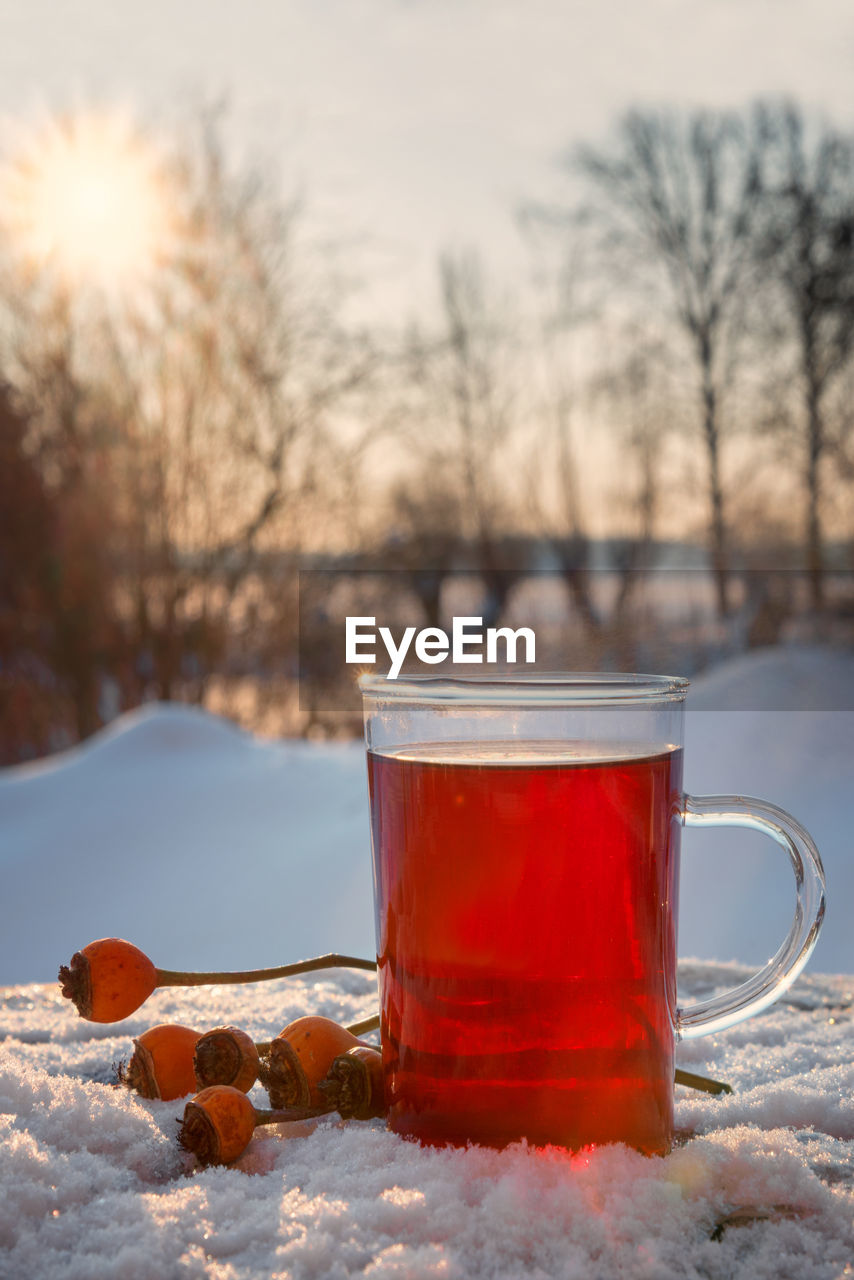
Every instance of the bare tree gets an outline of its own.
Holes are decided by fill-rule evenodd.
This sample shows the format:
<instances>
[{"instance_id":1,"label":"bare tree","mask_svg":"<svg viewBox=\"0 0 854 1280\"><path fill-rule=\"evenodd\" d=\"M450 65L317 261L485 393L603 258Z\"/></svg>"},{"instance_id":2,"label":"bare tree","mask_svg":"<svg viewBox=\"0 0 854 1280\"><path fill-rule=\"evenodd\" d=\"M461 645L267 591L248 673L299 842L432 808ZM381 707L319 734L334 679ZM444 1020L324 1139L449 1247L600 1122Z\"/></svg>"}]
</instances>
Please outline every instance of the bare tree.
<instances>
[{"instance_id":1,"label":"bare tree","mask_svg":"<svg viewBox=\"0 0 854 1280\"><path fill-rule=\"evenodd\" d=\"M445 581L460 565L460 553L464 540L459 495L446 467L441 470L425 467L423 473L396 483L392 489L390 514L393 540L387 548L393 564L418 598L429 626L439 627L442 623L442 592Z\"/></svg>"},{"instance_id":2,"label":"bare tree","mask_svg":"<svg viewBox=\"0 0 854 1280\"><path fill-rule=\"evenodd\" d=\"M416 531L423 536L427 522L439 533L436 521L428 519L423 497L439 484L445 488L435 506L447 534L451 520L457 527L460 551L467 543L486 591L484 615L490 623L499 618L514 578L505 535L509 518L508 486L504 482L506 450L513 428L517 403L513 371L519 345L507 318L489 290L482 265L475 253L443 254L438 264L442 317L441 327L428 336L416 330L409 336L407 429L418 462L415 474L398 494L398 505ZM446 535L435 548L446 561L451 554ZM421 490L421 498L413 505L413 485Z\"/></svg>"},{"instance_id":3,"label":"bare tree","mask_svg":"<svg viewBox=\"0 0 854 1280\"><path fill-rule=\"evenodd\" d=\"M335 508L364 445L364 399L379 361L369 336L344 322L340 274L330 246L311 245L301 211L258 174L229 162L215 112L172 141L157 173L158 194L168 212L169 231L144 287L118 299L101 294L92 282L68 278L20 252L14 227L7 241L2 292L3 335L8 337L8 370L26 416L28 441L60 513L78 512L72 527L84 531L103 512L88 561L79 545L68 542L64 572L80 585L84 565L109 564L112 573L102 598L107 618L80 633L97 635L98 656L91 654L80 734L98 726L97 697L107 645L99 633L115 631L126 645L126 704L148 694L202 698L210 670L260 651L259 621L278 626L278 602L291 595L281 589L282 561L295 577L297 555L310 541L346 529L344 510ZM75 145L74 123L59 121L58 133ZM78 617L65 597L60 609L68 627Z\"/></svg>"},{"instance_id":4,"label":"bare tree","mask_svg":"<svg viewBox=\"0 0 854 1280\"><path fill-rule=\"evenodd\" d=\"M538 397L531 419L534 430L528 451L537 461L528 499L534 526L547 541L596 661L615 649L619 660L631 666L626 622L635 587L654 533L666 426L674 416L661 414L662 354L660 341L635 323L610 323L603 292L604 264L599 259L597 237L591 236L582 216L531 205L522 212L522 224L531 253L538 323L535 340ZM604 455L615 444L620 466L601 497L621 520L620 535L610 542L611 567L619 574L619 586L611 606L605 592L595 590L594 546L589 534L589 478L579 466L580 447L594 434Z\"/></svg>"},{"instance_id":5,"label":"bare tree","mask_svg":"<svg viewBox=\"0 0 854 1280\"><path fill-rule=\"evenodd\" d=\"M57 587L57 530L48 489L36 459L28 454L26 446L28 424L7 385L0 382L0 765L46 752L62 723L55 704L64 700L64 689L57 698L57 674L52 667L58 646L54 599Z\"/></svg>"},{"instance_id":6,"label":"bare tree","mask_svg":"<svg viewBox=\"0 0 854 1280\"><path fill-rule=\"evenodd\" d=\"M549 543L560 567L560 573L586 632L594 641L600 636L601 622L591 589L590 555L591 549L582 479L577 460L577 439L579 408L584 392L572 372L572 361L568 351L579 322L569 284L558 283L560 297L549 297L550 282L546 280L537 340L541 393L535 414L536 439L531 450L536 459L530 503L538 530L546 530ZM556 509L553 518L547 512L547 495L551 488Z\"/></svg>"},{"instance_id":7,"label":"bare tree","mask_svg":"<svg viewBox=\"0 0 854 1280\"><path fill-rule=\"evenodd\" d=\"M775 283L783 319L783 334L794 347L795 382L801 407L794 426L801 453L800 471L805 495L804 543L812 606L820 611L824 604L822 511L823 477L829 454L839 454L841 439L832 419L830 395L854 355L854 139L823 124L809 125L800 109L791 103L781 107L760 107L757 118L768 139L772 167L763 202L763 233L758 244L759 262Z\"/></svg>"},{"instance_id":8,"label":"bare tree","mask_svg":"<svg viewBox=\"0 0 854 1280\"><path fill-rule=\"evenodd\" d=\"M39 657L54 684L54 715L41 736L43 742L85 737L99 727L102 684L109 671L122 667L126 636L112 606L118 571L116 531L112 501L115 473L111 449L117 437L117 426L101 388L91 377L90 362L78 330L79 314L70 293L60 285L45 291L34 276L24 272L7 275L2 295L3 333L6 340L5 361L9 374L9 398L16 405L21 457L38 477L42 507L40 542L43 552L40 575L33 582L41 608ZM21 649L27 653L26 624L22 617Z\"/></svg>"},{"instance_id":9,"label":"bare tree","mask_svg":"<svg viewBox=\"0 0 854 1280\"><path fill-rule=\"evenodd\" d=\"M722 403L737 351L744 305L754 271L753 234L759 212L762 150L758 140L737 115L699 111L683 117L662 113L633 111L623 118L611 148L584 149L575 158L602 198L598 212L624 279L630 275L657 290L684 340L695 377L699 429L705 451L711 555L720 614L728 612L728 557L724 485L721 454Z\"/></svg>"},{"instance_id":10,"label":"bare tree","mask_svg":"<svg viewBox=\"0 0 854 1280\"><path fill-rule=\"evenodd\" d=\"M616 349L619 362L604 369L597 379L599 393L605 404L620 453L620 484L614 486L612 500L622 514L624 534L612 551L621 580L612 611L611 628L618 636L625 631L630 605L642 572L650 567L650 553L657 529L662 502L663 464L668 438L674 428L674 411L667 395L673 380L665 345L657 335L631 327L622 337Z\"/></svg>"},{"instance_id":11,"label":"bare tree","mask_svg":"<svg viewBox=\"0 0 854 1280\"><path fill-rule=\"evenodd\" d=\"M332 522L332 483L362 439L339 439L337 419L368 384L377 364L372 342L341 325L338 296L320 263L312 273L297 265L300 241L299 212L258 177L229 168L216 119L207 118L196 137L178 151L170 174L179 218L177 249L158 283L153 305L138 313L133 324L111 332L111 384L119 400L125 429L129 534L134 563L134 609L141 647L152 652L159 696L170 697L182 683L202 697L207 673L258 616L257 594L272 548L295 559L313 524Z\"/></svg>"}]
</instances>

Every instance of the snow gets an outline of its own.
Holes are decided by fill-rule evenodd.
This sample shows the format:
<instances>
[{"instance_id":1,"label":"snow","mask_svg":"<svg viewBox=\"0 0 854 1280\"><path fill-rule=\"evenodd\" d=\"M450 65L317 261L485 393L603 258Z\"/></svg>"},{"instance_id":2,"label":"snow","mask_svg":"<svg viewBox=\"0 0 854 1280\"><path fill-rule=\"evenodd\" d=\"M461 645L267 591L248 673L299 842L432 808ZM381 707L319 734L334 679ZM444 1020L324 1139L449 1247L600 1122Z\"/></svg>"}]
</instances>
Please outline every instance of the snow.
<instances>
[{"instance_id":1,"label":"snow","mask_svg":"<svg viewBox=\"0 0 854 1280\"><path fill-rule=\"evenodd\" d=\"M680 1145L666 1158L650 1159L618 1146L572 1154L517 1145L504 1151L424 1149L384 1130L383 1122L323 1121L260 1131L234 1167L201 1171L173 1140L182 1103L146 1101L108 1085L112 1063L129 1055L132 1036L159 1020L202 1026L233 1019L263 1039L304 1010L352 1020L368 1014L376 1003L372 976L354 972L313 982L294 979L238 990L160 991L133 1018L115 1026L95 1026L78 1019L53 987L25 986L7 990L0 1004L0 1122L5 1146L0 1168L0 1276L33 1280L155 1280L188 1277L245 1280L368 1277L516 1280L521 1276L658 1280L688 1277L813 1280L850 1275L854 1248L854 985L850 978L803 975L780 1004L754 1020L719 1036L679 1046L682 1065L732 1082L737 1092L721 1099L676 1089ZM743 966L693 964L682 973L685 995L695 998L748 976Z\"/></svg>"},{"instance_id":2,"label":"snow","mask_svg":"<svg viewBox=\"0 0 854 1280\"><path fill-rule=\"evenodd\" d=\"M803 711L854 710L854 656L847 650L804 646L781 646L750 651L715 668L693 682L690 693L690 704L694 709L715 710Z\"/></svg>"},{"instance_id":3,"label":"snow","mask_svg":"<svg viewBox=\"0 0 854 1280\"><path fill-rule=\"evenodd\" d=\"M545 1278L652 1280L854 1276L854 978L854 943L849 926L854 878L851 863L854 656L809 649L754 654L696 683L689 701L686 768L689 791L756 793L791 810L815 835L828 870L829 919L809 967L775 1007L724 1033L678 1046L680 1065L733 1083L733 1096L712 1097L677 1088L678 1145L666 1159L648 1159L617 1145L572 1155L555 1149L427 1150L387 1132L382 1122L322 1121L259 1132L234 1168L200 1171L174 1141L180 1102L149 1102L111 1086L116 1062L129 1056L132 1037L156 1022L238 1023L260 1040L305 1011L354 1021L375 1009L374 979L355 971L250 986L158 991L133 1017L112 1027L79 1020L50 978L80 945L105 933L128 936L165 968L268 965L335 948L371 955L373 944L364 764L360 747L261 742L198 710L154 705L124 718L92 741L53 760L0 772L0 980L18 985L0 989L0 1280L152 1280L346 1277ZM786 859L755 834L686 832L680 914L681 952L717 958L682 963L679 996L686 1003L740 983L781 941L793 909L793 891Z\"/></svg>"},{"instance_id":4,"label":"snow","mask_svg":"<svg viewBox=\"0 0 854 1280\"><path fill-rule=\"evenodd\" d=\"M0 919L0 981L52 980L60 956L69 956L87 939L108 935L128 936L164 968L240 968L269 965L331 950L371 954L374 942L364 753L354 744L324 747L300 742L266 743L203 711L181 706L152 705L122 718L114 727L72 751L38 764L0 771L0 862L6 891ZM20 905L37 903L38 927Z\"/></svg>"},{"instance_id":5,"label":"snow","mask_svg":"<svg viewBox=\"0 0 854 1280\"><path fill-rule=\"evenodd\" d=\"M695 681L689 690L685 754L685 787L694 794L750 794L783 806L807 829L818 845L827 877L828 907L824 927L809 967L813 970L854 973L854 933L850 928L854 889L854 655L833 650L784 649L757 651L734 661ZM683 832L679 931L681 954L741 960L758 966L774 953L787 931L794 911L794 884L786 858L766 838L755 833L719 829L713 832Z\"/></svg>"},{"instance_id":6,"label":"snow","mask_svg":"<svg viewBox=\"0 0 854 1280\"><path fill-rule=\"evenodd\" d=\"M131 713L84 745L36 764L0 770L0 870L5 890L0 908L0 982L52 981L60 964L89 939L112 934L130 938L164 968L221 968L271 965L331 950L370 955L374 945L364 752L359 745L261 741L201 710L157 703ZM831 972L854 972L854 938L843 903L854 901L854 862L850 855L854 815L854 655L834 651L789 649L754 653L696 682L690 693L686 733L686 787L694 793L753 793L793 812L817 840L828 876L830 909L811 967ZM776 846L755 833L689 831L684 834L680 931L681 953L761 964L775 951L788 929L795 904L791 872Z\"/></svg>"}]
</instances>

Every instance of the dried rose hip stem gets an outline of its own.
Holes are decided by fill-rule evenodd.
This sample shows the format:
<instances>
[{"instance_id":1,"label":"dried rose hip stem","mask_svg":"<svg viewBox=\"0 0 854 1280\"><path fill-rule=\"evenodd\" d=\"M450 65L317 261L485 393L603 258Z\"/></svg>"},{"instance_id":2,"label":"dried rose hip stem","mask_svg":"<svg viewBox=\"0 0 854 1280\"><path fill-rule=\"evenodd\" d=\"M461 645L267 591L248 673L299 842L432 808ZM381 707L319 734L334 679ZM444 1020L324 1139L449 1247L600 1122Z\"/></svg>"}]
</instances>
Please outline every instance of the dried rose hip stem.
<instances>
[{"instance_id":1,"label":"dried rose hip stem","mask_svg":"<svg viewBox=\"0 0 854 1280\"><path fill-rule=\"evenodd\" d=\"M675 1083L712 1094L733 1094L733 1087L725 1082L718 1081L701 1075L685 1071L681 1069L675 1069Z\"/></svg>"},{"instance_id":2,"label":"dried rose hip stem","mask_svg":"<svg viewBox=\"0 0 854 1280\"><path fill-rule=\"evenodd\" d=\"M118 938L104 938L91 943L73 956L69 965L60 967L59 978L62 994L73 1002L81 1016L89 1020L107 1023L122 1020L137 1010L157 987L241 983L249 983L285 977L333 967L346 967L376 971L376 961L334 953L282 966L238 972L183 972L156 968L151 960L133 944Z\"/></svg>"},{"instance_id":3,"label":"dried rose hip stem","mask_svg":"<svg viewBox=\"0 0 854 1280\"><path fill-rule=\"evenodd\" d=\"M342 967L376 971L377 961L334 953L322 956L281 966L247 971L219 972L188 972L157 969L157 986L195 986L202 985L250 983L286 977L328 968Z\"/></svg>"},{"instance_id":4,"label":"dried rose hip stem","mask_svg":"<svg viewBox=\"0 0 854 1280\"><path fill-rule=\"evenodd\" d=\"M379 1029L380 1025L380 1015L374 1015L361 1021L349 1025L347 1029L352 1035L359 1036Z\"/></svg>"},{"instance_id":5,"label":"dried rose hip stem","mask_svg":"<svg viewBox=\"0 0 854 1280\"><path fill-rule=\"evenodd\" d=\"M180 1145L186 1150L192 1152L203 1165L228 1163L239 1157L247 1147L255 1128L260 1125L295 1122L318 1117L329 1112L329 1106L310 1108L256 1109L244 1092L226 1085L208 1087L195 1095L186 1105L178 1139Z\"/></svg>"}]
</instances>

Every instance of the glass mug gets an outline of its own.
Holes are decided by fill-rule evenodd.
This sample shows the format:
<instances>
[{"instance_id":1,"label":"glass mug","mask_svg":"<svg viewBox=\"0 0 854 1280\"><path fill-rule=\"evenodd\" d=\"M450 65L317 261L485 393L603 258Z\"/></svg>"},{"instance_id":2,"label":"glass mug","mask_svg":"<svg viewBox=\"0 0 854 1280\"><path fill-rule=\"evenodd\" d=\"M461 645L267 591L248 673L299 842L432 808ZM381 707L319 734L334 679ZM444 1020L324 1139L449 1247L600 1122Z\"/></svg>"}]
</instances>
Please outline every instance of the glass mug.
<instances>
[{"instance_id":1,"label":"glass mug","mask_svg":"<svg viewBox=\"0 0 854 1280\"><path fill-rule=\"evenodd\" d=\"M793 982L815 946L824 911L824 875L811 838L794 819L774 805L741 796L691 797L681 791L685 679L611 673L465 678L362 676L370 799L383 1069L390 1128L426 1143L504 1145L520 1139L572 1148L620 1140L650 1155L667 1153L673 1137L674 1043L725 1028L767 1007ZM676 998L676 920L681 826L743 825L766 833L789 854L797 885L797 911L788 937L772 960L749 981L724 995L678 1009Z\"/></svg>"}]
</instances>

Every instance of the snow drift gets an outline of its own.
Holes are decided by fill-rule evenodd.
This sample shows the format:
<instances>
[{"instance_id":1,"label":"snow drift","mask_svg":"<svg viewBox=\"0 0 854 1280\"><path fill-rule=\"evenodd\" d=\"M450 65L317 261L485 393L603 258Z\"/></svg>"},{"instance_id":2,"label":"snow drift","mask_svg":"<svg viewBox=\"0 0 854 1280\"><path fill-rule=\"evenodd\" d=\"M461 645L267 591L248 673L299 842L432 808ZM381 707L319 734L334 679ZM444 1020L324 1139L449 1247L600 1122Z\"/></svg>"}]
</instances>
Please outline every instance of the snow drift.
<instances>
[{"instance_id":1,"label":"snow drift","mask_svg":"<svg viewBox=\"0 0 854 1280\"><path fill-rule=\"evenodd\" d=\"M129 714L82 746L37 764L0 770L0 865L4 888L0 917L0 982L49 980L76 949L95 937L115 934L130 938L163 967L225 968L270 965L329 950L371 954L374 947L366 777L361 746L262 741L201 710L155 703ZM805 825L819 845L828 875L828 916L811 968L854 972L854 940L843 904L854 900L854 861L849 857L854 819L854 709L854 656L834 651L786 649L750 654L696 682L690 693L686 741L686 788L694 793L747 793L781 804ZM762 964L784 938L795 905L791 871L777 849L756 833L692 831L683 836L680 953Z\"/></svg>"}]
</instances>

